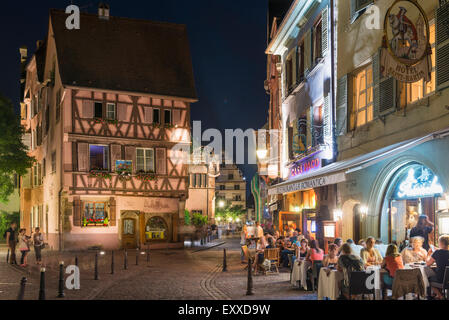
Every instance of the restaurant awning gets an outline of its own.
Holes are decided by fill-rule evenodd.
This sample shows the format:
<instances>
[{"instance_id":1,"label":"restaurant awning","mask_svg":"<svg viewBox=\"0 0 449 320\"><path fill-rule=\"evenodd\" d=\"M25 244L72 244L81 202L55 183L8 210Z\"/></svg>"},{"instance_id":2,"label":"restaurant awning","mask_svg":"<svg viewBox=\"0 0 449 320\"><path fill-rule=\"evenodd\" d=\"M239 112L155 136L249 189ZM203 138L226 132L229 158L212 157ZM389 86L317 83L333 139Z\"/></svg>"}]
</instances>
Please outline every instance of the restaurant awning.
<instances>
[{"instance_id":1,"label":"restaurant awning","mask_svg":"<svg viewBox=\"0 0 449 320\"><path fill-rule=\"evenodd\" d=\"M346 160L336 162L310 173L293 178L287 181L273 186L269 188L269 195L273 195L289 193L330 185L346 181L346 175L366 168L386 159L402 153L426 142L444 137L449 135L449 128L441 131L430 134L420 138L405 141L359 156Z\"/></svg>"}]
</instances>

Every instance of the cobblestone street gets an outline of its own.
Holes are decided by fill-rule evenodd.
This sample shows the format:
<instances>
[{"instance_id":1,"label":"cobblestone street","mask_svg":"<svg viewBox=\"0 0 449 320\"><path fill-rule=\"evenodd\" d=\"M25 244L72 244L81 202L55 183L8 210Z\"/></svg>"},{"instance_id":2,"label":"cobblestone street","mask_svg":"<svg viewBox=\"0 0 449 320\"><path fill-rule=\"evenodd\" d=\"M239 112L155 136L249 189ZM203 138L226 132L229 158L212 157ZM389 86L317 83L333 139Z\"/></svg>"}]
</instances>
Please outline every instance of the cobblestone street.
<instances>
[{"instance_id":1,"label":"cobblestone street","mask_svg":"<svg viewBox=\"0 0 449 320\"><path fill-rule=\"evenodd\" d=\"M238 239L228 239L225 244L205 250L190 248L184 250L152 251L150 255L150 262L147 266L146 256L139 257L139 265L135 266L135 252L129 252L128 270L124 270L123 259L120 252L116 254L115 263L115 275L110 275L110 254L101 257L99 263L99 281L94 281L93 255L80 258L81 280L81 291L65 291L67 300L207 300L296 299L316 299L316 295L305 293L292 288L289 281L291 275L285 270L278 275L254 276L254 296L246 297L247 273L240 261L240 255ZM20 280L25 275L28 279L25 296L25 300L37 300L39 289L38 268L31 268L28 274L22 270L5 265L5 254L2 250L0 268L0 300L13 300L17 298ZM58 276L56 265L48 268L46 276L47 299L56 299L57 294ZM227 249L227 260L228 272L222 272L223 256L223 248ZM69 261L67 256L58 258ZM30 262L34 261L31 255Z\"/></svg>"}]
</instances>

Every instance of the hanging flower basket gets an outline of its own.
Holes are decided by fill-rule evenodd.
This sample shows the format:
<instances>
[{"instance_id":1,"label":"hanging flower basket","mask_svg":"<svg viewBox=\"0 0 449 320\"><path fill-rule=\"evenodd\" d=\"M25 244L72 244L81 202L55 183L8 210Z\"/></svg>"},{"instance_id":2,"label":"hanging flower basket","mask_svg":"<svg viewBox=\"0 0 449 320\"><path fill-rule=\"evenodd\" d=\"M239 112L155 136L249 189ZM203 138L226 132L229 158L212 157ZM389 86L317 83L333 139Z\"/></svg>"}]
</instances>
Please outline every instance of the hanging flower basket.
<instances>
[{"instance_id":1,"label":"hanging flower basket","mask_svg":"<svg viewBox=\"0 0 449 320\"><path fill-rule=\"evenodd\" d=\"M92 178L109 179L108 180L112 179L112 175L109 173L105 171L97 170L91 170L89 174L89 177Z\"/></svg>"},{"instance_id":2,"label":"hanging flower basket","mask_svg":"<svg viewBox=\"0 0 449 320\"><path fill-rule=\"evenodd\" d=\"M174 128L174 125L170 124L165 124L164 127L168 129L170 129Z\"/></svg>"},{"instance_id":3,"label":"hanging flower basket","mask_svg":"<svg viewBox=\"0 0 449 320\"><path fill-rule=\"evenodd\" d=\"M137 179L141 181L148 182L153 181L157 181L157 177L154 173L138 172L136 176Z\"/></svg>"},{"instance_id":4,"label":"hanging flower basket","mask_svg":"<svg viewBox=\"0 0 449 320\"><path fill-rule=\"evenodd\" d=\"M132 178L132 173L128 170L117 170L116 172L118 176L121 181L130 181Z\"/></svg>"},{"instance_id":5,"label":"hanging flower basket","mask_svg":"<svg viewBox=\"0 0 449 320\"><path fill-rule=\"evenodd\" d=\"M109 226L109 222L108 218L96 219L89 219L83 218L83 227L100 227L104 226L105 227Z\"/></svg>"},{"instance_id":6,"label":"hanging flower basket","mask_svg":"<svg viewBox=\"0 0 449 320\"><path fill-rule=\"evenodd\" d=\"M154 123L150 125L152 126L151 127L155 128L159 128L162 126L158 123Z\"/></svg>"}]
</instances>

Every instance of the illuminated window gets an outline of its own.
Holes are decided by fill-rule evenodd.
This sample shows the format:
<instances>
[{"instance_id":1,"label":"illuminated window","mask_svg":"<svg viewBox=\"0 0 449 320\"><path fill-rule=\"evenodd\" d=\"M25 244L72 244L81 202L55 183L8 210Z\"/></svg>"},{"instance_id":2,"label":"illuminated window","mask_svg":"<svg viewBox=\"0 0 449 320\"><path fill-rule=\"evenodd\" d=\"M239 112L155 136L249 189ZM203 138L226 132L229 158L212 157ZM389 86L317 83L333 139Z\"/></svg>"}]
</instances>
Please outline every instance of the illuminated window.
<instances>
[{"instance_id":1,"label":"illuminated window","mask_svg":"<svg viewBox=\"0 0 449 320\"><path fill-rule=\"evenodd\" d=\"M429 95L435 91L435 74L436 66L435 35L435 24L430 25L430 42L432 49L432 66L431 81L427 82L424 80L420 80L414 83L400 83L400 95L401 107L405 107L407 105L415 102Z\"/></svg>"},{"instance_id":2,"label":"illuminated window","mask_svg":"<svg viewBox=\"0 0 449 320\"><path fill-rule=\"evenodd\" d=\"M355 75L353 79L353 115L351 118L351 128L354 128L362 126L373 120L373 74L372 65L369 65Z\"/></svg>"},{"instance_id":3,"label":"illuminated window","mask_svg":"<svg viewBox=\"0 0 449 320\"><path fill-rule=\"evenodd\" d=\"M85 202L84 205L84 226L90 226L103 225L105 224L105 220L107 217L105 207L106 209L106 203L102 202Z\"/></svg>"},{"instance_id":4,"label":"illuminated window","mask_svg":"<svg viewBox=\"0 0 449 320\"><path fill-rule=\"evenodd\" d=\"M109 147L105 146L97 145L90 145L90 170L108 171L109 169Z\"/></svg>"}]
</instances>

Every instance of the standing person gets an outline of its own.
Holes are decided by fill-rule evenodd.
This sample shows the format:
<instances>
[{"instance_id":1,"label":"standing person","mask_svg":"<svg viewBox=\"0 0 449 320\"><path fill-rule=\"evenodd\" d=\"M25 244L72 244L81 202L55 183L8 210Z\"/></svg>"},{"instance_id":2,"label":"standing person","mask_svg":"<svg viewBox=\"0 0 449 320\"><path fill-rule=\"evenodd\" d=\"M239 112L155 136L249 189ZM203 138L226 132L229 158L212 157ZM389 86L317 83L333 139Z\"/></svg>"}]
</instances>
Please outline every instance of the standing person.
<instances>
[{"instance_id":1,"label":"standing person","mask_svg":"<svg viewBox=\"0 0 449 320\"><path fill-rule=\"evenodd\" d=\"M423 248L427 251L431 250L430 249L429 240L429 234L433 232L434 226L434 224L427 219L429 218L425 215L421 215L418 220L417 226L412 229L410 233L410 238L419 237L425 238L424 239Z\"/></svg>"},{"instance_id":2,"label":"standing person","mask_svg":"<svg viewBox=\"0 0 449 320\"><path fill-rule=\"evenodd\" d=\"M261 228L260 223L258 220L256 223L256 238L259 238L259 242L264 236L264 231L262 227Z\"/></svg>"},{"instance_id":3,"label":"standing person","mask_svg":"<svg viewBox=\"0 0 449 320\"><path fill-rule=\"evenodd\" d=\"M247 245L248 232L248 228L246 224L244 224L241 233L241 239L240 243L241 247ZM247 263L245 260L245 255L242 248L241 253L241 263L243 264Z\"/></svg>"},{"instance_id":4,"label":"standing person","mask_svg":"<svg viewBox=\"0 0 449 320\"><path fill-rule=\"evenodd\" d=\"M18 241L19 239L18 245L19 249L21 252L21 262L20 266L22 267L26 267L27 265L27 256L30 250L29 247L29 242L30 238L26 234L26 229L21 229L19 232Z\"/></svg>"},{"instance_id":5,"label":"standing person","mask_svg":"<svg viewBox=\"0 0 449 320\"><path fill-rule=\"evenodd\" d=\"M34 250L35 250L36 264L40 265L41 263L42 265L42 260L41 251L43 247L44 243L44 241L42 233L40 233L40 229L38 226L36 229L35 227L35 232L33 236Z\"/></svg>"},{"instance_id":6,"label":"standing person","mask_svg":"<svg viewBox=\"0 0 449 320\"><path fill-rule=\"evenodd\" d=\"M17 227L17 223L13 222L11 224L9 229L7 229L5 234L6 236L6 242L10 250L10 254L9 263L13 265L17 265L15 251L16 253L17 237L17 233L16 231Z\"/></svg>"}]
</instances>

